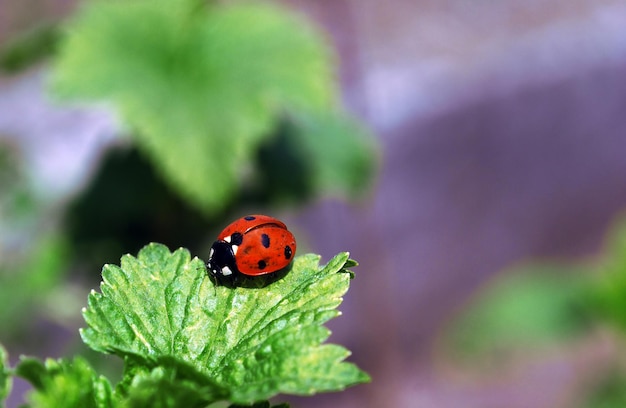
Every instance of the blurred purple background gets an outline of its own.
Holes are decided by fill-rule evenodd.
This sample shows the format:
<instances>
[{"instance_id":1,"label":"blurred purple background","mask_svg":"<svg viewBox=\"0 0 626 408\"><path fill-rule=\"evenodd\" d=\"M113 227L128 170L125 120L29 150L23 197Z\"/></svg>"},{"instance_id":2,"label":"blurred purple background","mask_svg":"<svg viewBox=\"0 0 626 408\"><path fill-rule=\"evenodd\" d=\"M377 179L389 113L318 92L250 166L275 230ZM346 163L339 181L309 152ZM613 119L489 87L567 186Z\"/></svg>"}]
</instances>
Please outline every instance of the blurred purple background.
<instances>
[{"instance_id":1,"label":"blurred purple background","mask_svg":"<svg viewBox=\"0 0 626 408\"><path fill-rule=\"evenodd\" d=\"M357 205L324 200L287 219L311 251L322 253L324 260L345 249L362 264L342 307L343 316L330 323L333 340L353 350L352 360L372 375L373 383L314 398L287 398L299 406L462 408L575 407L580 386L595 368L607 359L606 342L593 339L573 350L554 350L509 369L470 376L449 374L434 359L436 333L470 298L474 292L505 267L535 257L578 257L599 252L607 228L626 204L626 2L606 0L547 0L484 2L461 0L435 1L303 0L282 3L306 12L326 29L340 54L340 77L348 107L375 131L382 145L381 172L370 195ZM16 112L16 107L45 105L40 89L41 72L0 81L0 135L14 138L34 164L57 158L50 166L66 178L56 178L56 195L66 194L90 173L87 165L110 140L116 125L105 117L88 112L59 110L55 115L72 120L55 124L64 137L43 136L32 121L47 115L31 112L28 122ZM72 9L72 1L8 1L0 5L0 39L35 22L64 15ZM76 169L68 168L67 155L75 157ZM80 145L81 152L63 150Z\"/></svg>"}]
</instances>

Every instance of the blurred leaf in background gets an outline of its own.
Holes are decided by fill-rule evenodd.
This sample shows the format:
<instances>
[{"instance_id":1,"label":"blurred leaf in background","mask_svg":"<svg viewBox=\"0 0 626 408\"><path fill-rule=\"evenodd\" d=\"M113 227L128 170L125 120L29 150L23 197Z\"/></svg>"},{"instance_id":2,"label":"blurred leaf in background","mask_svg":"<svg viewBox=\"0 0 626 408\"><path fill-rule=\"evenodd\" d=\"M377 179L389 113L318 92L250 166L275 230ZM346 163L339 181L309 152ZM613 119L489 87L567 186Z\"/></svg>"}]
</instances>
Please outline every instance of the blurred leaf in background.
<instances>
[{"instance_id":1,"label":"blurred leaf in background","mask_svg":"<svg viewBox=\"0 0 626 408\"><path fill-rule=\"evenodd\" d=\"M134 130L135 140L173 187L206 213L214 213L226 207L235 197L238 185L254 172L252 165L255 152L273 136L281 118L291 112L323 118L338 117L331 54L322 36L300 18L274 6L250 3L234 5L206 4L191 0L175 1L144 1L96 1L85 4L68 28L56 65L54 87L58 94L69 97L111 101ZM323 146L326 152L341 152L346 146L354 146L358 162L369 145L365 136L360 140L359 128L343 125L343 131L334 131L310 144L305 152L318 169L335 165L310 147ZM329 127L323 119L319 125L309 124L306 129ZM340 179L337 185L345 194L346 183Z\"/></svg>"},{"instance_id":2,"label":"blurred leaf in background","mask_svg":"<svg viewBox=\"0 0 626 408\"><path fill-rule=\"evenodd\" d=\"M309 156L313 171L312 181L314 190L318 192L324 191L338 195L347 193L352 196L357 196L363 193L370 184L374 176L374 147L373 138L369 137L365 129L354 120L344 115L331 113L314 114L296 113L293 117L293 125L301 134L298 139Z\"/></svg>"},{"instance_id":3,"label":"blurred leaf in background","mask_svg":"<svg viewBox=\"0 0 626 408\"><path fill-rule=\"evenodd\" d=\"M53 320L63 320L70 314L77 315L75 310L69 311L64 309L77 305L71 302L70 292L65 291L63 302L51 302L50 299L59 291L55 290L65 277L68 260L66 243L61 237L53 235L39 237L26 248L28 252L26 256L18 258L19 265L0 264L0 298L2 302L0 309L0 320L2 324L3 340L8 340L6 336L17 336L21 334L19 329L33 323L33 317L45 310L44 316Z\"/></svg>"},{"instance_id":4,"label":"blurred leaf in background","mask_svg":"<svg viewBox=\"0 0 626 408\"><path fill-rule=\"evenodd\" d=\"M599 386L590 394L586 403L585 408L617 408L626 406L626 372L622 369L616 368L615 370L608 373L608 375L599 382Z\"/></svg>"},{"instance_id":5,"label":"blurred leaf in background","mask_svg":"<svg viewBox=\"0 0 626 408\"><path fill-rule=\"evenodd\" d=\"M60 35L58 24L47 22L39 25L11 39L0 48L0 69L5 72L10 73L15 73L26 68L39 61L54 54Z\"/></svg>"},{"instance_id":6,"label":"blurred leaf in background","mask_svg":"<svg viewBox=\"0 0 626 408\"><path fill-rule=\"evenodd\" d=\"M6 351L0 343L0 408L3 408L5 399L7 398L11 391L12 383L12 379L9 373L10 367L9 368L8 356Z\"/></svg>"},{"instance_id":7,"label":"blurred leaf in background","mask_svg":"<svg viewBox=\"0 0 626 408\"><path fill-rule=\"evenodd\" d=\"M606 256L599 269L599 275L595 285L590 289L588 298L591 311L594 315L604 321L608 321L617 327L622 332L626 331L626 217L620 219L610 233L607 245Z\"/></svg>"},{"instance_id":8,"label":"blurred leaf in background","mask_svg":"<svg viewBox=\"0 0 626 408\"><path fill-rule=\"evenodd\" d=\"M15 151L3 145L0 151L0 321L2 323L2 340L15 340L24 334L22 330L32 323L33 317L45 309L48 318L63 319L67 314L63 309L67 303L49 303L50 297L55 293L55 289L61 282L66 271L68 256L67 242L56 230L54 222L46 223L47 214L31 191L21 162Z\"/></svg>"},{"instance_id":9,"label":"blurred leaf in background","mask_svg":"<svg viewBox=\"0 0 626 408\"><path fill-rule=\"evenodd\" d=\"M599 274L595 278L593 283L585 294L586 306L591 317L603 323L610 323L621 335L617 337L623 349L626 345L623 337L626 330L626 217L622 216L615 224L609 234L606 246L606 254L598 270ZM623 362L623 351L615 360L611 371L599 381L597 387L590 395L585 408L609 408L626 406L626 367Z\"/></svg>"},{"instance_id":10,"label":"blurred leaf in background","mask_svg":"<svg viewBox=\"0 0 626 408\"><path fill-rule=\"evenodd\" d=\"M0 254L4 255L4 248L9 248L24 239L23 234L35 224L34 220L38 210L36 200L29 186L25 168L15 147L7 143L0 143ZM6 256L1 256L0 260L5 259L10 255L7 251Z\"/></svg>"},{"instance_id":11,"label":"blurred leaf in background","mask_svg":"<svg viewBox=\"0 0 626 408\"><path fill-rule=\"evenodd\" d=\"M589 278L583 273L587 268L580 266L567 267L563 265L534 264L503 274L481 291L473 302L455 318L444 335L444 341L451 353L463 358L483 358L487 353L502 352L531 348L567 340L584 332L589 325L582 304L582 296L589 284Z\"/></svg>"},{"instance_id":12,"label":"blurred leaf in background","mask_svg":"<svg viewBox=\"0 0 626 408\"><path fill-rule=\"evenodd\" d=\"M317 194L362 196L374 179L375 167L375 149L373 140L361 126L351 118L338 113L315 114L289 114L284 120L276 135L259 148L256 158L256 171L252 177L250 184L243 192L243 200L266 204L298 203L311 199Z\"/></svg>"},{"instance_id":13,"label":"blurred leaf in background","mask_svg":"<svg viewBox=\"0 0 626 408\"><path fill-rule=\"evenodd\" d=\"M608 322L620 332L615 338L617 352L604 371L598 374L581 392L589 394L576 405L591 408L626 407L626 367L623 362L624 334L626 327L626 218L621 217L611 229L601 259L593 264L582 262L576 264L540 263L530 264L504 273L479 292L477 297L449 325L442 335L442 344L445 352L461 359L471 359L475 364L489 355L501 357L503 352L526 352L533 348L558 345L565 347L568 341L592 334L594 328L605 328Z\"/></svg>"}]
</instances>

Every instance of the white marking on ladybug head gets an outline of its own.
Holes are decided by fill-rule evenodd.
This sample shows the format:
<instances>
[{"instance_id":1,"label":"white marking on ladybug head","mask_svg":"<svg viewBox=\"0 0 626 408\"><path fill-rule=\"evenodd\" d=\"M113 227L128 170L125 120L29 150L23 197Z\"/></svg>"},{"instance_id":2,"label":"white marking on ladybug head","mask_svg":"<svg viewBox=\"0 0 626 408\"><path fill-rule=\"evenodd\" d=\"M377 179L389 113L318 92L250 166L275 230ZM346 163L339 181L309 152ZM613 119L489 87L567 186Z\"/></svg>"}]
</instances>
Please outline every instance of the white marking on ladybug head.
<instances>
[{"instance_id":1,"label":"white marking on ladybug head","mask_svg":"<svg viewBox=\"0 0 626 408\"><path fill-rule=\"evenodd\" d=\"M221 270L221 274L224 276L228 276L232 274L232 270L227 266L224 266Z\"/></svg>"},{"instance_id":2,"label":"white marking on ladybug head","mask_svg":"<svg viewBox=\"0 0 626 408\"><path fill-rule=\"evenodd\" d=\"M210 251L209 258L212 258L214 254L214 252L215 252L213 248L211 248Z\"/></svg>"},{"instance_id":3,"label":"white marking on ladybug head","mask_svg":"<svg viewBox=\"0 0 626 408\"><path fill-rule=\"evenodd\" d=\"M228 236L224 238L224 241L228 243L232 242L231 241L231 236Z\"/></svg>"},{"instance_id":4,"label":"white marking on ladybug head","mask_svg":"<svg viewBox=\"0 0 626 408\"><path fill-rule=\"evenodd\" d=\"M238 246L239 245L233 245L231 246L232 250L234 256L235 255L237 254Z\"/></svg>"}]
</instances>

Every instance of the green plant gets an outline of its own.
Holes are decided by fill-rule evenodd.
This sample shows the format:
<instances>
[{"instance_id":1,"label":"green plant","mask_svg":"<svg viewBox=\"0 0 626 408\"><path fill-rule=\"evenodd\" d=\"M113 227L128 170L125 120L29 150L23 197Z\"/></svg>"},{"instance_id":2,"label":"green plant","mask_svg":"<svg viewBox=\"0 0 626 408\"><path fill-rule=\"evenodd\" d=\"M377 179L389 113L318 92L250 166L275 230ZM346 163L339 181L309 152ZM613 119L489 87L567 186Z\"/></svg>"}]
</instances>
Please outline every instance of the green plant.
<instances>
[{"instance_id":1,"label":"green plant","mask_svg":"<svg viewBox=\"0 0 626 408\"><path fill-rule=\"evenodd\" d=\"M28 181L27 172L14 150L0 143L0 322L2 322L2 336L4 341L18 341L37 314L44 310L46 317L58 322L64 320L66 303L53 302L53 297L59 292L54 289L60 285L67 266L68 244L62 235L55 230L53 223L49 222L50 212L41 198L37 197Z\"/></svg>"},{"instance_id":2,"label":"green plant","mask_svg":"<svg viewBox=\"0 0 626 408\"><path fill-rule=\"evenodd\" d=\"M13 370L8 370L3 350L0 352L0 398L8 392L9 373L26 378L34 387L28 398L29 407L179 407L206 407L218 401L231 401L233 407L265 400L279 394L311 395L319 392L340 390L348 386L368 381L369 377L353 364L343 361L350 353L342 347L324 343L331 332L322 325L340 313L336 310L348 288L352 273L347 269L357 264L344 253L340 253L323 266L319 266L319 255L307 254L296 257L289 272L283 278L264 287L252 288L215 286L206 273L203 263L183 248L172 252L161 244L149 244L135 257L128 255L122 257L120 266L107 265L103 268L101 292L92 291L83 315L88 326L80 331L84 343L96 351L115 354L125 360L122 381L113 386L107 378L99 376L83 358L40 361L23 357ZM270 406L266 401L253 406Z\"/></svg>"},{"instance_id":3,"label":"green plant","mask_svg":"<svg viewBox=\"0 0 626 408\"><path fill-rule=\"evenodd\" d=\"M259 206L328 194L353 196L364 190L373 174L373 146L366 132L339 108L334 82L332 54L322 35L300 17L277 6L265 4L187 0L94 0L83 3L69 21L31 32L0 51L0 65L7 70L19 70L49 54L53 69L50 86L55 95L67 99L109 104L124 121L133 144L184 202L191 204L213 222L236 204ZM125 361L122 380L115 384L80 357L44 361L25 357L13 368L9 368L4 350L0 356L0 402L8 392L12 375L25 377L34 387L28 398L28 407L208 406L219 400L247 406L280 393L303 394L337 390L369 379L365 373L344 360L349 353L341 347L324 343L330 332L322 325L334 316L352 275L347 269L356 264L343 252L321 268L317 255L297 256L288 275L264 287L227 289L213 286L201 262L182 249L171 253L164 245L150 244L135 257L125 255L120 267L108 265L103 270L102 294L93 292L83 314L88 326L81 332L84 342L94 350L117 355ZM154 211L155 228L167 235L171 226L160 214L178 211L183 205L164 206L162 185L151 191L119 167L125 184L113 180L111 189L93 201L110 209L131 207L128 219L113 211L110 218L92 216L99 210L85 211L77 222L92 229L95 217L109 228L112 220L130 230L137 226L137 215ZM21 286L30 281L47 294L64 293L52 287L77 253L74 240L60 238L44 242L30 264L19 259L18 273L2 276L0 290L21 300L20 309L32 305ZM192 224L196 231L208 231L195 214L172 221L182 236L193 236L184 227ZM132 233L113 233L102 242L121 246L134 237ZM125 196L122 184L136 195ZM264 401L253 404L258 408L270 405ZM37 267L39 258L48 268ZM81 245L88 240L78 234ZM25 320L14 312L15 320Z\"/></svg>"},{"instance_id":4,"label":"green plant","mask_svg":"<svg viewBox=\"0 0 626 408\"><path fill-rule=\"evenodd\" d=\"M587 316L583 311L584 304L583 297L590 287L590 278L585 275L586 267L579 265L565 265L545 263L528 265L518 267L499 276L478 292L474 300L461 311L450 323L444 332L442 338L447 354L463 359L468 359L475 363L491 353L497 356L515 349L537 347L558 342L564 342L585 332L588 328Z\"/></svg>"},{"instance_id":5,"label":"green plant","mask_svg":"<svg viewBox=\"0 0 626 408\"><path fill-rule=\"evenodd\" d=\"M4 407L4 401L11 391L12 381L10 374L8 363L8 359L7 352L1 344L0 347L0 408Z\"/></svg>"},{"instance_id":6,"label":"green plant","mask_svg":"<svg viewBox=\"0 0 626 408\"><path fill-rule=\"evenodd\" d=\"M597 283L590 287L587 299L592 316L610 324L622 333L626 332L626 217L621 217L611 231L607 244L607 255L599 267Z\"/></svg>"},{"instance_id":7,"label":"green plant","mask_svg":"<svg viewBox=\"0 0 626 408\"><path fill-rule=\"evenodd\" d=\"M454 318L442 333L441 344L447 358L452 354L457 360L467 362L474 370L482 361L495 362L499 371L505 355L542 350L546 351L558 344L566 347L587 336L597 334L598 328L603 332L614 332L616 344L624 345L624 333L626 329L626 218L621 217L611 229L602 256L590 261L572 263L556 262L531 263L504 273L484 288L479 295ZM577 406L592 408L626 406L626 370L619 350L612 364L589 385L586 396L577 402Z\"/></svg>"},{"instance_id":8,"label":"green plant","mask_svg":"<svg viewBox=\"0 0 626 408\"><path fill-rule=\"evenodd\" d=\"M487 285L469 306L464 308L449 325L443 337L445 344L467 356L480 356L498 349L538 346L566 341L588 333L592 327L607 324L622 332L626 331L626 217L616 221L608 236L603 256L594 262L581 262L573 263L555 262L531 263L509 270Z\"/></svg>"},{"instance_id":9,"label":"green plant","mask_svg":"<svg viewBox=\"0 0 626 408\"><path fill-rule=\"evenodd\" d=\"M59 38L59 26L50 22L45 22L11 39L0 48L0 69L8 73L15 73L44 58L53 55L55 46L58 42Z\"/></svg>"},{"instance_id":10,"label":"green plant","mask_svg":"<svg viewBox=\"0 0 626 408\"><path fill-rule=\"evenodd\" d=\"M67 27L54 66L53 88L56 94L67 98L109 102L129 125L134 142L151 160L172 188L207 214L216 214L237 199L238 187L258 182L255 154L275 139L278 126L287 120L295 129L290 136L313 171L311 185L315 193L353 195L366 187L371 179L374 161L371 138L339 108L334 83L331 52L323 37L303 19L278 7L263 3L241 3L199 2L195 0L135 0L131 2L111 0L86 2Z\"/></svg>"},{"instance_id":11,"label":"green plant","mask_svg":"<svg viewBox=\"0 0 626 408\"><path fill-rule=\"evenodd\" d=\"M374 146L367 132L341 109L337 96L332 51L323 35L303 17L278 5L190 0L91 0L78 3L76 11L67 21L49 21L0 45L0 69L15 73L45 58L51 64L50 92L64 102L84 102L110 105L124 122L129 144L119 143L108 151L119 160L94 162L107 174L99 180L94 177L84 196L66 197L52 209L43 207L25 186L27 180L14 170L4 172L4 161L18 157L19 151L0 151L0 319L3 323L3 341L12 342L36 321L35 313L43 311L57 322L68 323L67 302L57 302L61 293L67 301L66 273L86 274L72 283L92 279L92 266L114 261L119 253L136 252L145 242L156 241L193 250L219 227L219 221L245 209L274 207L285 202L292 205L327 195L356 197L371 183L374 167ZM51 133L64 134L72 129L57 126L45 116L39 118Z\"/></svg>"}]
</instances>

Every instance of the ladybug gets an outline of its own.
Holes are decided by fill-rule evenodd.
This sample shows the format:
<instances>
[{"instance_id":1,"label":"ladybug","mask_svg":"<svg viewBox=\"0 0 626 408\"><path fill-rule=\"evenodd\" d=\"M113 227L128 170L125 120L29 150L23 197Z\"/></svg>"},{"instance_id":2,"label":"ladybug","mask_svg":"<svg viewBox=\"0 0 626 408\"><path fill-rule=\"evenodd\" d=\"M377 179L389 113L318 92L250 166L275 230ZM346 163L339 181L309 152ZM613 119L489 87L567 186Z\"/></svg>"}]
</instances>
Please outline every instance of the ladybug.
<instances>
[{"instance_id":1,"label":"ladybug","mask_svg":"<svg viewBox=\"0 0 626 408\"><path fill-rule=\"evenodd\" d=\"M219 283L226 282L233 286L243 277L252 277L266 275L280 270L289 265L296 251L296 242L294 236L280 220L266 215L248 215L233 222L220 233L211 248L207 264L207 268L211 276Z\"/></svg>"}]
</instances>

